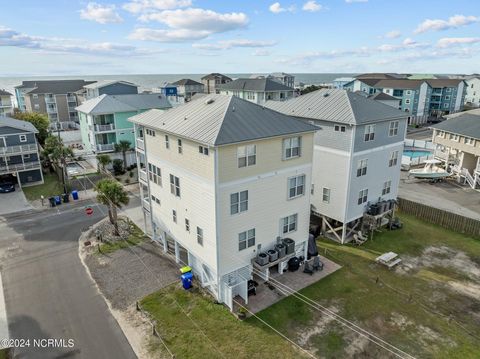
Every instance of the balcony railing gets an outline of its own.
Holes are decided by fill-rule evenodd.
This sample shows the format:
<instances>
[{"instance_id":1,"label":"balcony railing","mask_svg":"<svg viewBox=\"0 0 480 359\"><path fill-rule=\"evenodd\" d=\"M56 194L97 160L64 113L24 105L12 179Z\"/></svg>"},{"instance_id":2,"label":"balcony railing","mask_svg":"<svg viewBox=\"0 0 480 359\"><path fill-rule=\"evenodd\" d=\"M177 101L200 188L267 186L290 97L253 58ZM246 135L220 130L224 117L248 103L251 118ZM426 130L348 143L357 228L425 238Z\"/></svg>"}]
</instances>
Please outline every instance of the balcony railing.
<instances>
[{"instance_id":1,"label":"balcony railing","mask_svg":"<svg viewBox=\"0 0 480 359\"><path fill-rule=\"evenodd\" d=\"M47 106L47 113L57 113L57 107L55 106Z\"/></svg>"},{"instance_id":2,"label":"balcony railing","mask_svg":"<svg viewBox=\"0 0 480 359\"><path fill-rule=\"evenodd\" d=\"M97 152L113 151L115 147L115 144L111 143L113 144L97 144Z\"/></svg>"},{"instance_id":3,"label":"balcony railing","mask_svg":"<svg viewBox=\"0 0 480 359\"><path fill-rule=\"evenodd\" d=\"M12 107L12 103L10 102L6 102L0 101L0 107Z\"/></svg>"},{"instance_id":4,"label":"balcony railing","mask_svg":"<svg viewBox=\"0 0 480 359\"><path fill-rule=\"evenodd\" d=\"M37 145L33 144L28 144L26 145L20 145L4 147L0 147L0 155L8 155L26 153L36 152L37 150Z\"/></svg>"},{"instance_id":5,"label":"balcony railing","mask_svg":"<svg viewBox=\"0 0 480 359\"><path fill-rule=\"evenodd\" d=\"M138 174L139 172L139 178L145 182L148 182L147 175L146 171L143 169L139 169Z\"/></svg>"},{"instance_id":6,"label":"balcony railing","mask_svg":"<svg viewBox=\"0 0 480 359\"><path fill-rule=\"evenodd\" d=\"M149 212L150 212L150 203L148 197L147 197L142 200L143 208Z\"/></svg>"},{"instance_id":7,"label":"balcony railing","mask_svg":"<svg viewBox=\"0 0 480 359\"><path fill-rule=\"evenodd\" d=\"M95 131L98 132L102 132L111 131L115 130L115 126L112 122L111 124L103 125L95 124L94 127Z\"/></svg>"},{"instance_id":8,"label":"balcony railing","mask_svg":"<svg viewBox=\"0 0 480 359\"><path fill-rule=\"evenodd\" d=\"M75 102L76 104L76 97L74 96L67 96L67 101L70 102Z\"/></svg>"},{"instance_id":9,"label":"balcony railing","mask_svg":"<svg viewBox=\"0 0 480 359\"><path fill-rule=\"evenodd\" d=\"M138 149L143 150L144 150L144 140L140 138L137 138L136 141L136 145Z\"/></svg>"},{"instance_id":10,"label":"balcony railing","mask_svg":"<svg viewBox=\"0 0 480 359\"><path fill-rule=\"evenodd\" d=\"M40 162L38 161L33 161L31 162L30 162L15 164L0 165L0 174L5 174L17 171L21 171L25 170L32 169L40 168Z\"/></svg>"},{"instance_id":11,"label":"balcony railing","mask_svg":"<svg viewBox=\"0 0 480 359\"><path fill-rule=\"evenodd\" d=\"M53 96L45 96L45 102L48 103L55 103L55 97Z\"/></svg>"}]
</instances>

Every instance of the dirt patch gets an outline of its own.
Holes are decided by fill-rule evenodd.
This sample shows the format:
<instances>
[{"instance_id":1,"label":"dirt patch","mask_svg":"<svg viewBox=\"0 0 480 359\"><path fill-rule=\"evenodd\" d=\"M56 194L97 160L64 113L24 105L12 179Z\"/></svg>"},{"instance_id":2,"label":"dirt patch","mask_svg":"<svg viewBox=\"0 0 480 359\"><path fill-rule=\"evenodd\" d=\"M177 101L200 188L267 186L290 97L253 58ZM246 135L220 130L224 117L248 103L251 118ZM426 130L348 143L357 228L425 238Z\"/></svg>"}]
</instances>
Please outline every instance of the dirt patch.
<instances>
[{"instance_id":1,"label":"dirt patch","mask_svg":"<svg viewBox=\"0 0 480 359\"><path fill-rule=\"evenodd\" d=\"M334 317L324 314L320 314L320 318L314 324L310 326L306 329L298 332L297 337L297 342L300 346L309 348L307 350L316 350L308 344L310 340L313 336L319 335L324 333L328 330L329 324L334 321ZM339 313L340 309L335 306L331 306L327 308L335 314Z\"/></svg>"},{"instance_id":2,"label":"dirt patch","mask_svg":"<svg viewBox=\"0 0 480 359\"><path fill-rule=\"evenodd\" d=\"M480 285L475 284L468 282L449 281L447 285L455 291L461 294L469 297L475 300L479 300L480 302Z\"/></svg>"}]
</instances>

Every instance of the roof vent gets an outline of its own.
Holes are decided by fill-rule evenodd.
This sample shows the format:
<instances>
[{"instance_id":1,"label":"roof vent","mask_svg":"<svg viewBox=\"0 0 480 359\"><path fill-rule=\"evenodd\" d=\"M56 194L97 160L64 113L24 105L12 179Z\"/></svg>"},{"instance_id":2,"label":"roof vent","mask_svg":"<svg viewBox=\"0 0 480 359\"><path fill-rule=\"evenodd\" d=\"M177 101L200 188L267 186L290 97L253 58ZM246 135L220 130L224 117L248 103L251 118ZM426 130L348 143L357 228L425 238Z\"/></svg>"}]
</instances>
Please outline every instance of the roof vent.
<instances>
[{"instance_id":1,"label":"roof vent","mask_svg":"<svg viewBox=\"0 0 480 359\"><path fill-rule=\"evenodd\" d=\"M215 101L214 100L213 98L210 98L206 100L205 103L206 105L211 104Z\"/></svg>"},{"instance_id":2,"label":"roof vent","mask_svg":"<svg viewBox=\"0 0 480 359\"><path fill-rule=\"evenodd\" d=\"M331 94L328 93L325 93L324 92L323 97L327 97Z\"/></svg>"},{"instance_id":3,"label":"roof vent","mask_svg":"<svg viewBox=\"0 0 480 359\"><path fill-rule=\"evenodd\" d=\"M232 106L232 112L235 112L235 106Z\"/></svg>"},{"instance_id":4,"label":"roof vent","mask_svg":"<svg viewBox=\"0 0 480 359\"><path fill-rule=\"evenodd\" d=\"M187 120L187 116L186 117L185 115L184 120Z\"/></svg>"}]
</instances>

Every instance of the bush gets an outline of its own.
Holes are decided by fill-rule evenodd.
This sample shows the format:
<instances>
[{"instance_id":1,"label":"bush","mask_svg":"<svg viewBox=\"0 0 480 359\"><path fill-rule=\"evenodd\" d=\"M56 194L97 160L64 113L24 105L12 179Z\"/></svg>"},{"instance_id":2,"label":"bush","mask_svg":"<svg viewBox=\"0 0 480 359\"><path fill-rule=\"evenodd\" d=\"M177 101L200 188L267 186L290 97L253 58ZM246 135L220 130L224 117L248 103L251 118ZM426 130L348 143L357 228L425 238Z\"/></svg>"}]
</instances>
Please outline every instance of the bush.
<instances>
[{"instance_id":1,"label":"bush","mask_svg":"<svg viewBox=\"0 0 480 359\"><path fill-rule=\"evenodd\" d=\"M129 177L132 178L134 175L133 171L130 171L129 173Z\"/></svg>"},{"instance_id":2,"label":"bush","mask_svg":"<svg viewBox=\"0 0 480 359\"><path fill-rule=\"evenodd\" d=\"M116 176L124 174L125 172L123 165L123 161L120 159L114 159L112 163L113 165L113 169L115 177Z\"/></svg>"},{"instance_id":3,"label":"bush","mask_svg":"<svg viewBox=\"0 0 480 359\"><path fill-rule=\"evenodd\" d=\"M129 184L130 183L130 179L128 178L126 178L125 181L126 184Z\"/></svg>"}]
</instances>

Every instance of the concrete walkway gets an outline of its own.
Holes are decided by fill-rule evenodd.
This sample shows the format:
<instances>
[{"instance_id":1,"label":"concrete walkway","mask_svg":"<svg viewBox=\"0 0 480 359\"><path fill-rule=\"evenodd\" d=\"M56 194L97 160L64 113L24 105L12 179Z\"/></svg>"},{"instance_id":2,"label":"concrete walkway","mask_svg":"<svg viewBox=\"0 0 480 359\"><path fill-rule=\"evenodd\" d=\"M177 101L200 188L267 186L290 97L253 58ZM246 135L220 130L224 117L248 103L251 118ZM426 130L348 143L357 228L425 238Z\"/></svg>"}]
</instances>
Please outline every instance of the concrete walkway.
<instances>
[{"instance_id":1,"label":"concrete walkway","mask_svg":"<svg viewBox=\"0 0 480 359\"><path fill-rule=\"evenodd\" d=\"M434 183L418 179L408 178L408 173L402 171L398 197L420 203L464 216L480 220L480 192L469 187L461 186L450 180L442 182Z\"/></svg>"},{"instance_id":2,"label":"concrete walkway","mask_svg":"<svg viewBox=\"0 0 480 359\"><path fill-rule=\"evenodd\" d=\"M2 277L0 272L0 340L3 339L10 339L9 334L7 318L5 300L4 296L2 278ZM0 343L0 349L4 349L2 346L1 340Z\"/></svg>"}]
</instances>

